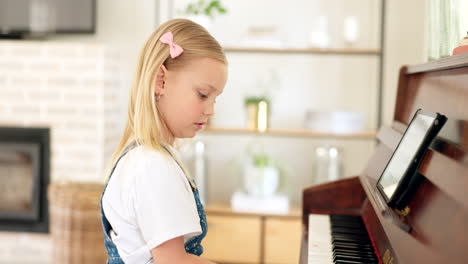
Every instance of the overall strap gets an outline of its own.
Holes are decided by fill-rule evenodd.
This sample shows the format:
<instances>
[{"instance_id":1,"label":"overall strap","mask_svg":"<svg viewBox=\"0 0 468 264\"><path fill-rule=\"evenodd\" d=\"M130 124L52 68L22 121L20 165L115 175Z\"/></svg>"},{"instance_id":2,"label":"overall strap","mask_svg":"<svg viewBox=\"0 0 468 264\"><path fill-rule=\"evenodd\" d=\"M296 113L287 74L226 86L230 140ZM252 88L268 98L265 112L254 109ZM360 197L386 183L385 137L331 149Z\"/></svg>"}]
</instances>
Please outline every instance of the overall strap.
<instances>
[{"instance_id":1,"label":"overall strap","mask_svg":"<svg viewBox=\"0 0 468 264\"><path fill-rule=\"evenodd\" d=\"M112 228L109 222L104 213L102 204L102 200L110 179L120 159L137 145L135 142L133 142L127 146L122 152L122 153L117 160L114 165L110 173L106 184L103 190L100 201L100 210L101 222L104 233L104 242L106 250L108 254L108 258L107 263L110 264L124 264L124 263L119 254L117 248L114 243L111 239L109 233Z\"/></svg>"},{"instance_id":2,"label":"overall strap","mask_svg":"<svg viewBox=\"0 0 468 264\"><path fill-rule=\"evenodd\" d=\"M165 150L173 159L182 171L184 174L190 185L192 189L192 191L196 189L196 184L188 177L187 173L184 168L179 162L178 159L173 156L172 152L168 150L166 146L163 146L163 147Z\"/></svg>"},{"instance_id":3,"label":"overall strap","mask_svg":"<svg viewBox=\"0 0 468 264\"><path fill-rule=\"evenodd\" d=\"M112 169L109 174L108 177L107 183L110 179L110 178L114 171L117 166L118 163L123 156L124 156L131 150L137 146L137 143L135 142L131 142L122 152L121 154L117 160L114 164ZM106 183L106 188L107 186L107 184Z\"/></svg>"}]
</instances>

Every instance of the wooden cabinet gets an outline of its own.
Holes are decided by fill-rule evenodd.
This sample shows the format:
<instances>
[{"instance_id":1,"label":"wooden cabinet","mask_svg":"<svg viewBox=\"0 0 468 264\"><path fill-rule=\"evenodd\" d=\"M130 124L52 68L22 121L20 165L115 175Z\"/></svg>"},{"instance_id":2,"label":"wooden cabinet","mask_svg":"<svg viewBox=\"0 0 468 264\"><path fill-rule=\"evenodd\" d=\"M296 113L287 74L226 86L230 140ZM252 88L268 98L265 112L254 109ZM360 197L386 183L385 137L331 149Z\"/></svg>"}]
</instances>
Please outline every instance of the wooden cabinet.
<instances>
[{"instance_id":1,"label":"wooden cabinet","mask_svg":"<svg viewBox=\"0 0 468 264\"><path fill-rule=\"evenodd\" d=\"M227 204L213 204L206 207L208 227L208 233L202 243L204 250L203 257L217 263L254 264L296 264L299 260L301 229L301 225L300 210L296 206L287 215L277 215L246 213L233 212Z\"/></svg>"},{"instance_id":2,"label":"wooden cabinet","mask_svg":"<svg viewBox=\"0 0 468 264\"><path fill-rule=\"evenodd\" d=\"M299 258L301 231L301 222L300 218L294 218L286 219L270 217L265 217L264 256L265 263L299 263Z\"/></svg>"},{"instance_id":3,"label":"wooden cabinet","mask_svg":"<svg viewBox=\"0 0 468 264\"><path fill-rule=\"evenodd\" d=\"M221 262L238 263L257 263L261 262L261 233L262 225L260 217L240 216L233 216L213 215L209 215L207 215L208 231L207 235L202 243L205 250L203 256L208 259Z\"/></svg>"}]
</instances>

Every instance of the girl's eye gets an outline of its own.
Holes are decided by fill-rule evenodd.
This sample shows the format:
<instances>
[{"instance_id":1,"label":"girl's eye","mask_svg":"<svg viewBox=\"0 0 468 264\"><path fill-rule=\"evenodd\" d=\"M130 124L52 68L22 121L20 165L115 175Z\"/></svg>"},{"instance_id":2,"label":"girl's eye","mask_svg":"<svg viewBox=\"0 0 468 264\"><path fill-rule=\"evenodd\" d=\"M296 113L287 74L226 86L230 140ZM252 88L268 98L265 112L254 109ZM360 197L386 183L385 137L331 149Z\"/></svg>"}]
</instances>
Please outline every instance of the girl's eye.
<instances>
[{"instance_id":1,"label":"girl's eye","mask_svg":"<svg viewBox=\"0 0 468 264\"><path fill-rule=\"evenodd\" d=\"M209 98L208 97L208 96L204 94L199 92L199 94L200 98L205 99Z\"/></svg>"}]
</instances>

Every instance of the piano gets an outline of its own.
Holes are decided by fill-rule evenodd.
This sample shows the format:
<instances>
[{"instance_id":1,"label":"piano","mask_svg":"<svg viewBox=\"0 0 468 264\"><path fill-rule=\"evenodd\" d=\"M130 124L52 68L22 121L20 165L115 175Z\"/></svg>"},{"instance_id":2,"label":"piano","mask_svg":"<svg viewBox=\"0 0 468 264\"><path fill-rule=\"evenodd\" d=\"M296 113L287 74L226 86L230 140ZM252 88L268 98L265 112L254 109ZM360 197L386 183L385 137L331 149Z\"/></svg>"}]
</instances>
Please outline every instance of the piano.
<instances>
[{"instance_id":1,"label":"piano","mask_svg":"<svg viewBox=\"0 0 468 264\"><path fill-rule=\"evenodd\" d=\"M466 53L419 65L405 66L400 69L395 111L393 123L387 127L382 127L377 134L377 145L366 167L360 175L306 188L303 193L300 264L331 263L381 263L385 264L442 263L468 263L468 54ZM424 156L418 171L425 179L415 192L405 209L400 211L389 208L376 188L376 183L402 136L413 115L418 108L431 112L439 112L449 117L447 122Z\"/></svg>"}]
</instances>

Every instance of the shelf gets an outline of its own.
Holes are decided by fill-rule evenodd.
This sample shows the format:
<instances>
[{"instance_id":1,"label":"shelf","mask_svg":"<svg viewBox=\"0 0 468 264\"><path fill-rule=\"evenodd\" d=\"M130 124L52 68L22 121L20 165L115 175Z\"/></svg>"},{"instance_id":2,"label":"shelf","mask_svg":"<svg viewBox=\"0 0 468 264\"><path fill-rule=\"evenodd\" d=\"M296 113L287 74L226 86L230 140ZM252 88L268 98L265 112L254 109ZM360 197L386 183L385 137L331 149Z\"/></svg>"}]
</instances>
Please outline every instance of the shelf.
<instances>
[{"instance_id":1,"label":"shelf","mask_svg":"<svg viewBox=\"0 0 468 264\"><path fill-rule=\"evenodd\" d=\"M265 135L273 136L294 137L304 137L327 138L350 139L376 139L377 133L372 131L367 131L352 133L329 133L310 130L284 130L272 129L265 132L261 132L253 130L246 129L226 128L217 128L209 127L202 131L203 133L222 134L242 134Z\"/></svg>"},{"instance_id":2,"label":"shelf","mask_svg":"<svg viewBox=\"0 0 468 264\"><path fill-rule=\"evenodd\" d=\"M229 201L215 201L213 202L209 202L206 206L205 204L205 209L206 213L216 214L229 215L234 215L257 216L268 216L286 218L292 218L296 219L301 217L302 209L301 205L295 204L290 204L289 212L285 214L267 213L261 213L249 212L237 211L233 209Z\"/></svg>"},{"instance_id":3,"label":"shelf","mask_svg":"<svg viewBox=\"0 0 468 264\"><path fill-rule=\"evenodd\" d=\"M372 49L350 48L329 48L325 49L317 48L272 48L250 47L241 47L227 46L223 48L227 52L252 53L278 53L301 54L324 54L324 55L328 54L351 55L381 55L381 51L378 49Z\"/></svg>"}]
</instances>

